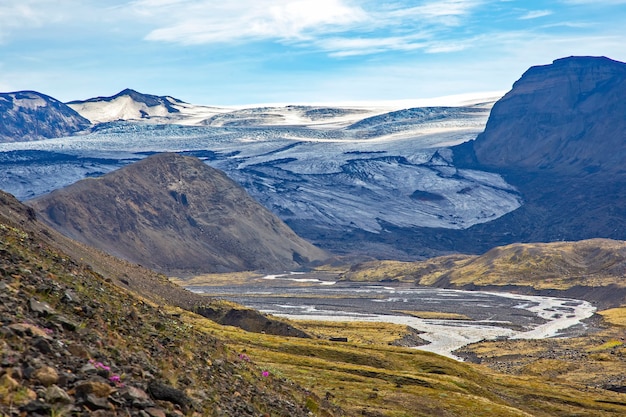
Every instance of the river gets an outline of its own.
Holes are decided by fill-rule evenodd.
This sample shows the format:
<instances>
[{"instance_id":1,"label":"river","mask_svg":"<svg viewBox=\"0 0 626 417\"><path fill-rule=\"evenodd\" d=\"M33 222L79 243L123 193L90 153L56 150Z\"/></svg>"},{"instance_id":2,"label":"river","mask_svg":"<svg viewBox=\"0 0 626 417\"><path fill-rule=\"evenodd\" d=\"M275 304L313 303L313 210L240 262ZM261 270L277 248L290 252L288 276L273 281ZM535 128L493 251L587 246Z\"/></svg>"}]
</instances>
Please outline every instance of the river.
<instances>
[{"instance_id":1,"label":"river","mask_svg":"<svg viewBox=\"0 0 626 417\"><path fill-rule=\"evenodd\" d=\"M375 284L342 282L294 273L279 275L268 275L254 285L236 286L188 286L191 291L228 299L272 315L293 319L336 321L353 321L384 322L407 325L421 332L420 337L430 344L414 347L459 360L454 351L470 343L500 338L537 339L574 334L584 329L583 320L592 316L596 309L587 301L572 299L504 293L453 290L392 284ZM402 313L406 311L452 313L467 316L468 320L423 319Z\"/></svg>"}]
</instances>

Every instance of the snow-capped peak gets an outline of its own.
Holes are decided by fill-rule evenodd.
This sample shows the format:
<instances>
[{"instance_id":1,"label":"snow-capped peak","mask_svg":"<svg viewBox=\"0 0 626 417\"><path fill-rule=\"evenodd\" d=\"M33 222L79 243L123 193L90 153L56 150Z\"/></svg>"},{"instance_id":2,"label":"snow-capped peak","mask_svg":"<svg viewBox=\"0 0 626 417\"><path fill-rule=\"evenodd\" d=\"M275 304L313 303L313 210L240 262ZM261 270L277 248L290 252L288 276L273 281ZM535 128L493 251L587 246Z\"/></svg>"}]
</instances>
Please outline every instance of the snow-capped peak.
<instances>
[{"instance_id":1,"label":"snow-capped peak","mask_svg":"<svg viewBox=\"0 0 626 417\"><path fill-rule=\"evenodd\" d=\"M182 101L168 96L165 97L145 94L143 94L131 89L126 89L115 95L110 97L98 97L82 101L73 101L66 104L72 108L93 123L99 123L120 120L129 120L148 119L158 117L167 117L174 114L179 113L178 105L185 104Z\"/></svg>"}]
</instances>

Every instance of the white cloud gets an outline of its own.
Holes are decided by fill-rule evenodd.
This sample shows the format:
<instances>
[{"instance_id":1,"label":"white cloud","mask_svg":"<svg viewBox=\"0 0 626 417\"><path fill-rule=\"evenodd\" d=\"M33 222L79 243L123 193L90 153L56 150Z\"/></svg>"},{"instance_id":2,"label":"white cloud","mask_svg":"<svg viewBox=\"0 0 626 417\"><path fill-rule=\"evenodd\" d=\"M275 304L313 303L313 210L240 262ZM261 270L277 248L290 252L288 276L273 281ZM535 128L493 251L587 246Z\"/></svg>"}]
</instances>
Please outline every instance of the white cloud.
<instances>
[{"instance_id":1,"label":"white cloud","mask_svg":"<svg viewBox=\"0 0 626 417\"><path fill-rule=\"evenodd\" d=\"M13 30L18 28L29 27L40 27L46 22L47 13L39 6L41 1L25 0L21 2L7 3L0 3L0 22L2 22L0 26L0 40Z\"/></svg>"},{"instance_id":2,"label":"white cloud","mask_svg":"<svg viewBox=\"0 0 626 417\"><path fill-rule=\"evenodd\" d=\"M53 39L55 34L62 29L70 31L69 26L82 30L86 27L93 32L95 27L107 19L114 21L126 17L120 5L122 1L127 4L128 0L109 0L105 2L97 0L0 0L0 40L21 30L41 31L38 33L47 34L46 39ZM41 28L50 28L54 27L55 33L47 33ZM15 37L19 40L19 34Z\"/></svg>"},{"instance_id":3,"label":"white cloud","mask_svg":"<svg viewBox=\"0 0 626 417\"><path fill-rule=\"evenodd\" d=\"M401 19L414 18L421 19L429 23L438 23L453 26L461 24L461 17L469 15L475 8L483 4L485 1L475 0L444 0L442 1L435 1L427 2L419 6L407 8L402 6L396 10L385 13L387 18L396 19Z\"/></svg>"},{"instance_id":4,"label":"white cloud","mask_svg":"<svg viewBox=\"0 0 626 417\"><path fill-rule=\"evenodd\" d=\"M145 40L187 44L236 43L258 40L266 40L291 44L301 47L313 47L335 56L365 55L387 51L404 51L425 48L424 40L449 27L462 26L464 18L472 13L475 8L484 4L484 0L459 0L427 1L418 6L409 6L403 1L380 2L365 0L241 0L233 3L220 0L138 0L132 3L132 8L137 14L151 19L158 26L146 36Z\"/></svg>"},{"instance_id":5,"label":"white cloud","mask_svg":"<svg viewBox=\"0 0 626 417\"><path fill-rule=\"evenodd\" d=\"M518 18L521 20L527 20L539 18L551 15L553 14L553 12L549 10L531 10L533 11L528 11L527 13L520 17Z\"/></svg>"},{"instance_id":6,"label":"white cloud","mask_svg":"<svg viewBox=\"0 0 626 417\"><path fill-rule=\"evenodd\" d=\"M155 29L146 36L147 40L166 41L187 44L195 44L249 40L263 40L268 39L283 40L304 39L314 33L341 30L368 19L367 15L360 7L351 5L341 0L266 0L229 2L210 0L199 0L182 2L178 0L141 0L134 3L134 8L140 13L161 19L164 24L161 28ZM174 21L167 25L166 21Z\"/></svg>"},{"instance_id":7,"label":"white cloud","mask_svg":"<svg viewBox=\"0 0 626 417\"><path fill-rule=\"evenodd\" d=\"M392 37L370 38L344 38L338 37L326 38L316 41L316 46L320 49L329 52L330 56L341 57L365 55L389 51L407 51L425 48L429 45L425 42L420 40L416 37Z\"/></svg>"}]
</instances>

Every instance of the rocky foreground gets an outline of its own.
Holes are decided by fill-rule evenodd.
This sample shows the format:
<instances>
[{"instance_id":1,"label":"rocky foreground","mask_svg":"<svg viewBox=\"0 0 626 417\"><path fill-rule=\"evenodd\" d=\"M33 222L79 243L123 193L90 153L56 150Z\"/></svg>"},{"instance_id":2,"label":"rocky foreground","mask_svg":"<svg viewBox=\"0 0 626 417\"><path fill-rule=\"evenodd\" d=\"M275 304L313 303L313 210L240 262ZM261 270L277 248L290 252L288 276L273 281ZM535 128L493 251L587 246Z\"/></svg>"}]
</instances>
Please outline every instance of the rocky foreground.
<instances>
[{"instance_id":1,"label":"rocky foreground","mask_svg":"<svg viewBox=\"0 0 626 417\"><path fill-rule=\"evenodd\" d=\"M308 416L309 412L304 405L311 394L256 367L253 359L240 352L229 351L220 341L185 324L172 308L161 307L124 290L86 266L53 249L15 224L0 221L0 416L47 416L51 415L96 416L150 416L154 417L184 415L245 416ZM328 405L328 415L335 415Z\"/></svg>"}]
</instances>

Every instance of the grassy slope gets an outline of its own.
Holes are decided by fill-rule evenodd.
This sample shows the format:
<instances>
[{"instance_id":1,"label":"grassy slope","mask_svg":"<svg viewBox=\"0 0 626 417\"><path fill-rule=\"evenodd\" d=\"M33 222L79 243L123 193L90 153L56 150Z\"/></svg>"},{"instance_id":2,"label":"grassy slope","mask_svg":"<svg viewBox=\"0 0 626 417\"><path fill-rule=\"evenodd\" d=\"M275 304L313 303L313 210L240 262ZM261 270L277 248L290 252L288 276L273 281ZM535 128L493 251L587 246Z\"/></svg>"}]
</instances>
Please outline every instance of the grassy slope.
<instances>
[{"instance_id":1,"label":"grassy slope","mask_svg":"<svg viewBox=\"0 0 626 417\"><path fill-rule=\"evenodd\" d=\"M284 415L290 403L300 404L315 415L342 415L332 404L341 405L347 415L398 416L440 415L509 416L623 415L626 410L624 395L604 390L583 387L560 381L548 381L532 375L506 376L482 367L458 362L435 355L364 339L362 343L335 343L313 339L288 338L244 331L234 327L224 326L159 301L160 307L117 284L117 280L96 273L79 260L73 259L37 239L36 233L26 233L19 224L3 222L2 259L7 265L2 283L24 299L35 296L67 315L79 314L62 301L65 289L73 289L83 300L90 300L97 313L93 316L84 318L79 333L64 336L69 342L83 346L88 356L129 370L124 376L126 383L142 386L150 376L185 390L196 402L201 414L212 415L218 407L236 409L244 403L273 415ZM8 334L10 339L3 339L3 351L20 349L19 341ZM239 353L245 353L252 361L239 360ZM269 370L270 376L262 377L261 370ZM48 291L51 286L61 291Z\"/></svg>"},{"instance_id":2,"label":"grassy slope","mask_svg":"<svg viewBox=\"0 0 626 417\"><path fill-rule=\"evenodd\" d=\"M309 415L305 405L310 394L299 387L281 380L263 378L259 369L252 365L239 361L237 352L231 350L221 341L205 331L194 328L180 317L180 310L164 304L159 306L137 294L120 287L83 264L52 248L14 224L0 221L0 283L2 287L2 304L0 308L0 416L8 416L37 396L43 387L17 369L44 363L58 371L74 375L66 387L68 393L74 393L73 378L83 379L80 369L91 359L110 365L126 385L145 389L150 381L156 381L184 390L195 404L185 414L197 416L220 415L220 407L228 415L258 415L266 412L281 416ZM47 303L55 312L50 315L39 315L28 306L31 299ZM51 412L63 416L77 411L61 404L53 404ZM32 346L43 336L51 349L39 351ZM15 325L30 326L33 330L24 334L10 330ZM55 318L61 316L68 322L76 323L75 327L59 326ZM116 413L111 412L105 415L124 415L133 410L120 407ZM160 403L161 407L174 411L174 404ZM328 406L328 412L337 415L343 414ZM43 328L50 331L36 338ZM8 375L19 383L16 387ZM200 322L209 320L195 316ZM111 383L111 391L116 391L115 385ZM68 302L68 294L75 302Z\"/></svg>"},{"instance_id":3,"label":"grassy slope","mask_svg":"<svg viewBox=\"0 0 626 417\"><path fill-rule=\"evenodd\" d=\"M589 286L598 287L612 285L626 287L626 242L603 239L594 239L578 242L565 242L538 244L516 244L495 248L480 256L469 256L457 255L441 257L421 262L375 261L359 265L344 273L344 278L353 281L378 281L386 279L410 282L422 285L439 285L443 284L460 286L470 284L478 286L497 285L501 286L514 285L531 287L538 290L545 289L565 290L574 286Z\"/></svg>"},{"instance_id":4,"label":"grassy slope","mask_svg":"<svg viewBox=\"0 0 626 417\"><path fill-rule=\"evenodd\" d=\"M483 367L457 362L437 355L406 348L387 346L384 339L362 343L339 343L323 340L291 339L259 334L250 334L234 328L219 327L207 322L192 321L193 325L225 341L228 345L249 355L254 363L276 376L289 379L309 388L317 398L327 398L343 407L351 415L420 416L424 415L457 416L463 415L482 416L521 416L620 415L626 412L626 400L623 395L546 379L535 375L505 376ZM311 401L309 405L314 410L317 405Z\"/></svg>"}]
</instances>

